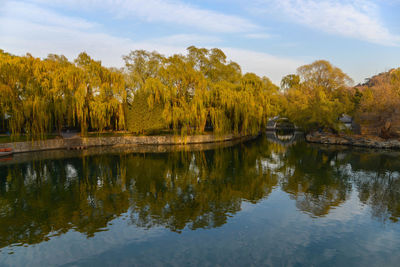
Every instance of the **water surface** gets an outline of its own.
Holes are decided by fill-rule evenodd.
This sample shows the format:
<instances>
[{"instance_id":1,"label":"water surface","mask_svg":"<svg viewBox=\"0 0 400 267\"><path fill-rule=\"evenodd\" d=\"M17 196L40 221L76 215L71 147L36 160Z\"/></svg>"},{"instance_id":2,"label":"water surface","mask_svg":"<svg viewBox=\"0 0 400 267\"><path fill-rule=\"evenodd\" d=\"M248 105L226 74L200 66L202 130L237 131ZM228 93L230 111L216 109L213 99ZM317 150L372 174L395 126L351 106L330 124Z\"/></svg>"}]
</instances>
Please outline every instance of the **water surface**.
<instances>
[{"instance_id":1,"label":"water surface","mask_svg":"<svg viewBox=\"0 0 400 267\"><path fill-rule=\"evenodd\" d=\"M255 140L230 146L207 147L174 151L154 149L137 152L122 149L100 153L86 152L56 152L15 156L14 160L0 162L0 266L117 266L316 266L398 266L400 259L400 152L311 145L286 135L271 133Z\"/></svg>"}]
</instances>

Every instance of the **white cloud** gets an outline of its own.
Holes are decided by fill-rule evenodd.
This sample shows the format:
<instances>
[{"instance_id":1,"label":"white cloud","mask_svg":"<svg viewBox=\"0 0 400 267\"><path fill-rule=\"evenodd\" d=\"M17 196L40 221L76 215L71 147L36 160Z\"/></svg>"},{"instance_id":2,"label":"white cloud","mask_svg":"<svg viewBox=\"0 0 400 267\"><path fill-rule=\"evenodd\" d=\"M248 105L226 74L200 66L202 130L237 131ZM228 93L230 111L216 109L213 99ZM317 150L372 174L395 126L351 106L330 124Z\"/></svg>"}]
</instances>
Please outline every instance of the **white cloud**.
<instances>
[{"instance_id":1,"label":"white cloud","mask_svg":"<svg viewBox=\"0 0 400 267\"><path fill-rule=\"evenodd\" d=\"M51 5L66 6L78 9L84 8L105 10L110 12L117 17L126 19L135 18L139 18L147 22L159 22L175 24L186 26L213 32L233 33L250 31L260 28L249 20L233 15L228 15L214 11L200 8L196 6L184 3L183 1L174 0L89 0L85 1L79 0L71 0L67 1L61 0L33 0L34 2Z\"/></svg>"},{"instance_id":2,"label":"white cloud","mask_svg":"<svg viewBox=\"0 0 400 267\"><path fill-rule=\"evenodd\" d=\"M370 1L352 0L344 0L340 1L334 0L261 0L262 4L266 10L272 9L282 15L298 23L326 32L343 36L367 41L373 43L392 46L396 46L400 44L400 36L392 34L384 25L378 13L379 7Z\"/></svg>"},{"instance_id":3,"label":"white cloud","mask_svg":"<svg viewBox=\"0 0 400 267\"><path fill-rule=\"evenodd\" d=\"M86 51L92 56L96 58L101 59L108 65L121 66L121 50L128 54L131 41L127 39L119 38L101 33L90 33L75 29L70 29L57 26L49 26L37 24L28 21L9 18L0 18L0 24L5 25L13 25L9 27L0 28L0 38L1 48L8 52L20 55L29 52L35 56L46 57L48 53L63 54L70 59L74 59L81 51Z\"/></svg>"},{"instance_id":4,"label":"white cloud","mask_svg":"<svg viewBox=\"0 0 400 267\"><path fill-rule=\"evenodd\" d=\"M262 33L250 33L245 35L246 38L255 39L268 39L272 37L268 34Z\"/></svg>"},{"instance_id":5,"label":"white cloud","mask_svg":"<svg viewBox=\"0 0 400 267\"><path fill-rule=\"evenodd\" d=\"M1 7L0 11L1 17L17 17L23 16L23 20L28 20L32 22L46 25L51 26L63 26L61 27L88 29L95 27L97 24L88 21L80 18L66 16L52 12L48 10L44 9L32 4L21 2L9 1L5 1L5 4ZM1 24L0 27L5 27L10 26L9 24Z\"/></svg>"},{"instance_id":6,"label":"white cloud","mask_svg":"<svg viewBox=\"0 0 400 267\"><path fill-rule=\"evenodd\" d=\"M206 35L192 34L174 34L176 35L165 36L167 37L155 38L148 41L151 41L157 43L161 43L171 45L189 46L193 45L197 46L198 45L213 45L222 41L219 37Z\"/></svg>"},{"instance_id":7,"label":"white cloud","mask_svg":"<svg viewBox=\"0 0 400 267\"><path fill-rule=\"evenodd\" d=\"M230 48L221 48L226 54L228 58L238 63L242 66L244 72L253 72L261 76L266 76L272 80L275 84L279 85L282 78L284 76L291 73L295 73L298 67L305 64L302 61L293 59L275 56L267 53L263 53L246 50L242 49Z\"/></svg>"}]
</instances>

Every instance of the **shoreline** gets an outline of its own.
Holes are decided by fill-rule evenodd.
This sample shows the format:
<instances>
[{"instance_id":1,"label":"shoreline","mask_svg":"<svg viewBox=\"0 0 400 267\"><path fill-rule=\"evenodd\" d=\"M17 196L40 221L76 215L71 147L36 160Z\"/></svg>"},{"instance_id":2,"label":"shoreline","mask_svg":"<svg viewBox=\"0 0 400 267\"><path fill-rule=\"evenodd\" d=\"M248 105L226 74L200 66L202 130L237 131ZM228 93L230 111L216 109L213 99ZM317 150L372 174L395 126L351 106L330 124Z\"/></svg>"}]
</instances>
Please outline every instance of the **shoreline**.
<instances>
[{"instance_id":1,"label":"shoreline","mask_svg":"<svg viewBox=\"0 0 400 267\"><path fill-rule=\"evenodd\" d=\"M222 142L206 143L193 144L159 145L124 145L102 146L90 147L84 150L68 150L64 149L50 150L36 151L17 153L10 158L5 160L0 159L0 166L5 165L34 161L52 159L62 159L78 157L84 157L98 155L116 155L136 153L143 154L159 154L173 152L180 152L184 151L197 152L210 150L218 148L225 148L233 146L237 144L255 139L258 136L250 136Z\"/></svg>"},{"instance_id":2,"label":"shoreline","mask_svg":"<svg viewBox=\"0 0 400 267\"><path fill-rule=\"evenodd\" d=\"M93 147L105 147L128 146L167 146L203 144L214 143L220 143L242 139L247 140L255 137L259 135L237 135L231 134L218 136L218 135L209 134L207 135L175 136L174 135L152 136L128 136L106 137L81 137L65 138L44 140L20 142L1 143L0 148L12 148L14 154L21 153L55 150L82 150Z\"/></svg>"},{"instance_id":3,"label":"shoreline","mask_svg":"<svg viewBox=\"0 0 400 267\"><path fill-rule=\"evenodd\" d=\"M388 139L388 140L375 136L351 135L340 134L322 133L315 132L307 134L305 138L307 142L311 143L331 145L341 145L348 146L369 148L384 149L400 149L400 139Z\"/></svg>"}]
</instances>

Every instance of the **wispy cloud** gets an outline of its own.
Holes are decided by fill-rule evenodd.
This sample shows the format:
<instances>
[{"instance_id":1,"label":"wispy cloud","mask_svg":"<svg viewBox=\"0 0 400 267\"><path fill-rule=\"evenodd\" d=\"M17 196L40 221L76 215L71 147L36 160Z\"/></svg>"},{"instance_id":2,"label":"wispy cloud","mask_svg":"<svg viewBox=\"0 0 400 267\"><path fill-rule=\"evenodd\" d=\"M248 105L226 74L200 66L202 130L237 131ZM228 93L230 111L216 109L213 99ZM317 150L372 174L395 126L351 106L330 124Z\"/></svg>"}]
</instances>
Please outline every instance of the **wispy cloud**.
<instances>
[{"instance_id":1,"label":"wispy cloud","mask_svg":"<svg viewBox=\"0 0 400 267\"><path fill-rule=\"evenodd\" d=\"M276 12L283 15L293 21L324 32L362 40L374 43L391 46L396 46L400 45L400 36L391 33L385 26L379 14L379 7L371 1L351 0L260 0L266 11L272 9Z\"/></svg>"},{"instance_id":2,"label":"wispy cloud","mask_svg":"<svg viewBox=\"0 0 400 267\"><path fill-rule=\"evenodd\" d=\"M214 32L232 33L253 31L260 27L246 19L238 16L226 14L198 7L179 0L89 0L85 1L79 0L33 0L33 2L51 5L68 6L74 8L82 8L99 9L108 11L120 18L127 19L138 18L146 22L158 22L175 24L183 26L194 27L198 29Z\"/></svg>"},{"instance_id":3,"label":"wispy cloud","mask_svg":"<svg viewBox=\"0 0 400 267\"><path fill-rule=\"evenodd\" d=\"M164 37L151 39L152 42L173 45L187 46L196 45L213 45L222 42L221 38L214 36L195 34L175 34L173 35L166 36Z\"/></svg>"},{"instance_id":4,"label":"wispy cloud","mask_svg":"<svg viewBox=\"0 0 400 267\"><path fill-rule=\"evenodd\" d=\"M54 12L48 10L40 7L36 5L24 2L9 1L5 1L3 6L0 9L0 13L1 17L5 17L14 18L22 17L24 20L28 20L32 22L49 26L59 26L71 28L81 28L87 29L95 27L97 24L88 21L77 17L72 17L54 13ZM9 27L9 24L2 24L0 27Z\"/></svg>"},{"instance_id":5,"label":"wispy cloud","mask_svg":"<svg viewBox=\"0 0 400 267\"><path fill-rule=\"evenodd\" d=\"M242 67L244 72L252 72L258 75L262 76L266 76L272 80L275 84L279 84L282 78L289 73L295 73L298 67L305 64L305 62L298 60L273 55L266 53L256 52L245 49L230 48L226 47L227 48L222 48L229 58L234 61L239 63Z\"/></svg>"},{"instance_id":6,"label":"wispy cloud","mask_svg":"<svg viewBox=\"0 0 400 267\"><path fill-rule=\"evenodd\" d=\"M267 39L271 38L271 35L263 33L248 33L250 34L246 34L245 37L251 39Z\"/></svg>"}]
</instances>

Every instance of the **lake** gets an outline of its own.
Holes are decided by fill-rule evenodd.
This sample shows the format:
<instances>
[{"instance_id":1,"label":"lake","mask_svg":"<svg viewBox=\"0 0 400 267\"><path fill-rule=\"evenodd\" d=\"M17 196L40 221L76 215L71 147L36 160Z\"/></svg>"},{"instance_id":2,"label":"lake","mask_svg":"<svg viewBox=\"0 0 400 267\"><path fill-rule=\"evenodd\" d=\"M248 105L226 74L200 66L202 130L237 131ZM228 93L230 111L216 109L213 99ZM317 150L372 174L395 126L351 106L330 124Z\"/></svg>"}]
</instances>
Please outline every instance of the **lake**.
<instances>
[{"instance_id":1,"label":"lake","mask_svg":"<svg viewBox=\"0 0 400 267\"><path fill-rule=\"evenodd\" d=\"M312 266L399 266L400 259L400 152L307 144L297 135L269 133L254 140L234 144L163 150L158 148L135 152L129 149L67 152L58 151L15 155L12 160L0 162L0 266Z\"/></svg>"}]
</instances>

